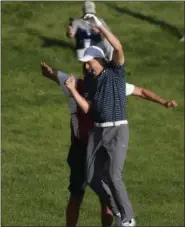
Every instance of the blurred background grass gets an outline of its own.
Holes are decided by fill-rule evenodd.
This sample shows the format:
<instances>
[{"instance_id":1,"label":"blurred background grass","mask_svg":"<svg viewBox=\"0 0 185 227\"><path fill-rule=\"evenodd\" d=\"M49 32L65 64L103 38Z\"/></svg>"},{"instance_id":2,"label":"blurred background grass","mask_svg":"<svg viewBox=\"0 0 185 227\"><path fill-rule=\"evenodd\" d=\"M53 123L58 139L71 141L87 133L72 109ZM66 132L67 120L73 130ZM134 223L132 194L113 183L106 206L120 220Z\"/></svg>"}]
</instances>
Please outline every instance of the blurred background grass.
<instances>
[{"instance_id":1,"label":"blurred background grass","mask_svg":"<svg viewBox=\"0 0 185 227\"><path fill-rule=\"evenodd\" d=\"M2 114L2 226L60 226L65 225L65 209L69 194L67 190L68 184L69 170L66 161L70 140L69 122L70 118L67 99L58 87L50 81L43 78L40 73L40 64L42 60L59 69L80 76L81 72L81 64L75 60L73 51L74 43L66 38L65 31L69 17L76 17L81 15L82 2L1 2L2 68L2 100L1 104ZM120 39L124 47L126 59L127 81L136 85L148 88L167 99L176 99L179 108L169 110L155 104L128 97L128 115L130 131L129 150L124 171L124 180L136 213L138 226L184 226L184 43L179 42L179 38L184 34L184 2L96 2L99 17L103 17L111 29ZM100 225L99 203L97 198L91 190L87 190L78 226L96 226Z\"/></svg>"}]
</instances>

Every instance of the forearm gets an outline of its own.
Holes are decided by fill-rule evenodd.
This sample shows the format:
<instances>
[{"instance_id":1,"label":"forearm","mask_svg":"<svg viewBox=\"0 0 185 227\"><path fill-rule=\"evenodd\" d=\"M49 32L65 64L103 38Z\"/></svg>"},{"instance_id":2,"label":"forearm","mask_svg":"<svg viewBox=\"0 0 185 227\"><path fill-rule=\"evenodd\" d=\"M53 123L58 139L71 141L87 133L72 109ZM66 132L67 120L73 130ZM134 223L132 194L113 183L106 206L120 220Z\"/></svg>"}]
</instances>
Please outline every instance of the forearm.
<instances>
[{"instance_id":1,"label":"forearm","mask_svg":"<svg viewBox=\"0 0 185 227\"><path fill-rule=\"evenodd\" d=\"M100 27L99 25L99 30L101 33L108 41L112 46L114 49L114 50L118 50L122 49L122 46L120 42L114 34L109 30L102 25Z\"/></svg>"},{"instance_id":2,"label":"forearm","mask_svg":"<svg viewBox=\"0 0 185 227\"><path fill-rule=\"evenodd\" d=\"M68 26L67 30L66 31L66 36L71 39L73 39L75 35L75 34L74 30L72 26Z\"/></svg>"},{"instance_id":3,"label":"forearm","mask_svg":"<svg viewBox=\"0 0 185 227\"><path fill-rule=\"evenodd\" d=\"M144 89L142 89L142 93L141 97L145 99L149 100L153 102L155 102L163 106L164 106L164 105L166 102L167 101L151 91Z\"/></svg>"},{"instance_id":4,"label":"forearm","mask_svg":"<svg viewBox=\"0 0 185 227\"><path fill-rule=\"evenodd\" d=\"M88 102L80 95L76 89L72 89L71 92L71 93L79 106L86 114L89 110L90 106Z\"/></svg>"},{"instance_id":5,"label":"forearm","mask_svg":"<svg viewBox=\"0 0 185 227\"><path fill-rule=\"evenodd\" d=\"M42 75L47 78L54 81L58 84L59 84L59 81L57 75L58 71L50 67L44 63L42 63L41 68Z\"/></svg>"}]
</instances>

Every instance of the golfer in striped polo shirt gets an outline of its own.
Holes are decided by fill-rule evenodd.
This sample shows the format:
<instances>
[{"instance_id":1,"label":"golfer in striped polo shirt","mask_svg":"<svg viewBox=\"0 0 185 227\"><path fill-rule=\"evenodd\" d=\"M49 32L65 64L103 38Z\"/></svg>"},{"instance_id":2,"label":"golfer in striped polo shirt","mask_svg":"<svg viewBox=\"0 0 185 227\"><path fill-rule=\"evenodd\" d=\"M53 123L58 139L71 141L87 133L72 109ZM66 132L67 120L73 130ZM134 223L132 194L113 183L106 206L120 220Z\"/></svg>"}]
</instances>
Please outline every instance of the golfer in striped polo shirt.
<instances>
[{"instance_id":1,"label":"golfer in striped polo shirt","mask_svg":"<svg viewBox=\"0 0 185 227\"><path fill-rule=\"evenodd\" d=\"M122 171L127 152L129 136L127 116L126 115L126 95L125 86L126 82L124 62L124 56L122 46L120 42L110 31L105 28L95 15L87 14L85 19L93 20L93 23L110 43L114 49L114 58L113 62L106 62L104 53L100 48L93 46L87 48L81 61L86 62L86 66L93 72L96 77L92 86L90 94L88 98L88 102L76 91L74 79L73 77L67 79L66 84L79 105L85 113L91 111L94 124L89 136L87 151L86 167L87 181L90 186L99 196L102 200L106 202L112 210L115 215L120 215L120 226L135 226L135 216L124 184L122 180ZM108 162L107 173L108 185L119 212L116 214L117 211L113 209L109 196L104 189L100 176L104 168L104 167Z\"/></svg>"},{"instance_id":2,"label":"golfer in striped polo shirt","mask_svg":"<svg viewBox=\"0 0 185 227\"><path fill-rule=\"evenodd\" d=\"M70 197L67 208L66 213L66 227L74 227L77 225L78 217L86 186L85 173L85 162L87 141L88 137L88 133L93 125L92 119L90 114L85 115L78 107L75 100L71 96L69 90L66 88L65 83L66 80L70 75L58 70L55 70L51 67L45 63L41 63L42 75L56 82L61 88L64 92L69 98L69 103L71 118L71 145L69 151L68 159L68 163L70 167L70 186L69 184ZM126 95L134 95L144 99L152 101L162 105L167 108L177 106L176 102L172 100L167 101L151 91L141 87L126 83ZM92 75L86 71L85 67L83 67L83 74L84 80L76 79L76 88L82 96L88 93L90 86L91 88ZM108 227L112 225L113 220L111 212L106 205L100 201L101 205L101 216L102 226Z\"/></svg>"}]
</instances>

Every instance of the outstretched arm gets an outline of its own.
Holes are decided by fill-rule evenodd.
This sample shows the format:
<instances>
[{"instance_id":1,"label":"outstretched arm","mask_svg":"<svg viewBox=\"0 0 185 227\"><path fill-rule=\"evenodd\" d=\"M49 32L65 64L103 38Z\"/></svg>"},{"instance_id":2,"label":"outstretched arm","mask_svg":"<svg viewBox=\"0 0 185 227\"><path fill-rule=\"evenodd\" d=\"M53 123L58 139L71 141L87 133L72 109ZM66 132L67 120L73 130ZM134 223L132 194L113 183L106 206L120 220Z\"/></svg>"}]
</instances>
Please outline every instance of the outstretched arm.
<instances>
[{"instance_id":1,"label":"outstretched arm","mask_svg":"<svg viewBox=\"0 0 185 227\"><path fill-rule=\"evenodd\" d=\"M60 84L60 83L57 76L57 70L56 70L49 66L44 62L41 62L41 71L43 76L52 80L58 84L59 86Z\"/></svg>"},{"instance_id":2,"label":"outstretched arm","mask_svg":"<svg viewBox=\"0 0 185 227\"><path fill-rule=\"evenodd\" d=\"M162 98L153 92L144 88L135 86L133 91L132 95L138 96L139 97L150 101L155 102L167 108L171 108L170 107L174 108L178 105L177 104L175 100L166 100Z\"/></svg>"},{"instance_id":3,"label":"outstretched arm","mask_svg":"<svg viewBox=\"0 0 185 227\"><path fill-rule=\"evenodd\" d=\"M62 71L56 70L51 67L45 63L42 62L41 64L41 68L42 74L43 76L52 80L56 82L64 92L65 95L69 97L71 96L71 93L67 87L66 88L65 82L70 76L69 74L65 73ZM78 79L75 80L78 81Z\"/></svg>"}]
</instances>

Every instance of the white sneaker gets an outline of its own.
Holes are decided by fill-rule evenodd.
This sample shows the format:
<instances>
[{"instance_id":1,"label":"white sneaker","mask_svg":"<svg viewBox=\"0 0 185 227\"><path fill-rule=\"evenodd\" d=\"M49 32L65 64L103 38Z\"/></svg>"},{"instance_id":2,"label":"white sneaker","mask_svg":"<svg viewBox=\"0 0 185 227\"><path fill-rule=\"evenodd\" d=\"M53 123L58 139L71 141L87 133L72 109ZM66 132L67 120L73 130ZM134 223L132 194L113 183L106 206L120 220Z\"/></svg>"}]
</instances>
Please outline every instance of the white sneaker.
<instances>
[{"instance_id":1,"label":"white sneaker","mask_svg":"<svg viewBox=\"0 0 185 227\"><path fill-rule=\"evenodd\" d=\"M122 221L121 226L129 226L133 227L136 226L136 222L134 218L133 217L130 221L126 222Z\"/></svg>"}]
</instances>

